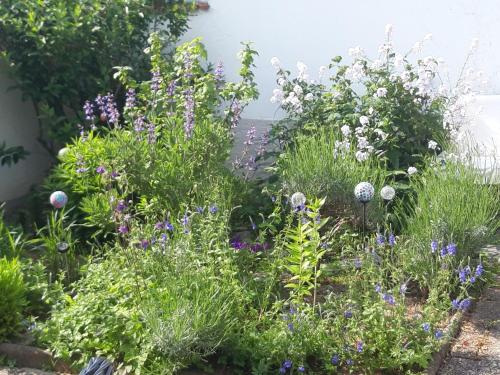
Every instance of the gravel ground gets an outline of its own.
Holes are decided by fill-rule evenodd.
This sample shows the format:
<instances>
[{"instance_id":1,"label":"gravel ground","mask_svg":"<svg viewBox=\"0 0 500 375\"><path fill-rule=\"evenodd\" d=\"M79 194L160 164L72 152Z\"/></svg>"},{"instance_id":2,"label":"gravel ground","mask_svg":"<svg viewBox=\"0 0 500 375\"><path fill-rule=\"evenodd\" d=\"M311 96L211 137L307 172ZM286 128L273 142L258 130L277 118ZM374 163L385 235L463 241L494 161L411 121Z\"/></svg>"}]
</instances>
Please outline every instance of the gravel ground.
<instances>
[{"instance_id":1,"label":"gravel ground","mask_svg":"<svg viewBox=\"0 0 500 375\"><path fill-rule=\"evenodd\" d=\"M462 327L459 335L452 345L450 353L439 374L442 375L500 375L500 275L497 275L495 284L487 289L477 304L475 309L467 318ZM498 259L498 252L494 257Z\"/></svg>"},{"instance_id":2,"label":"gravel ground","mask_svg":"<svg viewBox=\"0 0 500 375\"><path fill-rule=\"evenodd\" d=\"M47 372L39 370L29 369L24 368L18 369L14 368L0 367L0 375L55 375L55 373L51 372Z\"/></svg>"}]
</instances>

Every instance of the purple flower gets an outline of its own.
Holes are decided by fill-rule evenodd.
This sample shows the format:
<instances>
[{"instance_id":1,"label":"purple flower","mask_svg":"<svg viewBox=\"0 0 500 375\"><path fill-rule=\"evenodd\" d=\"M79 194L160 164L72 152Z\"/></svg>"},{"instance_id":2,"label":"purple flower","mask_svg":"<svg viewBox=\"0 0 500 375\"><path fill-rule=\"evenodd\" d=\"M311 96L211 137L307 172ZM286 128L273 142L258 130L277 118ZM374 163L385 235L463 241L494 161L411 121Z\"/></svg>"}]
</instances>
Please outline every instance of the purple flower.
<instances>
[{"instance_id":1,"label":"purple flower","mask_svg":"<svg viewBox=\"0 0 500 375\"><path fill-rule=\"evenodd\" d=\"M349 366L353 365L354 361L351 359L347 359L345 363L346 363L347 366Z\"/></svg>"},{"instance_id":2,"label":"purple flower","mask_svg":"<svg viewBox=\"0 0 500 375\"><path fill-rule=\"evenodd\" d=\"M145 250L147 249L150 243L147 239L142 239L140 242L142 249Z\"/></svg>"},{"instance_id":3,"label":"purple flower","mask_svg":"<svg viewBox=\"0 0 500 375\"><path fill-rule=\"evenodd\" d=\"M452 307L454 310L458 310L460 307L460 300L456 299L452 300Z\"/></svg>"},{"instance_id":4,"label":"purple flower","mask_svg":"<svg viewBox=\"0 0 500 375\"><path fill-rule=\"evenodd\" d=\"M435 335L434 335L437 340L438 338L438 340L442 338L444 334L443 333L441 330L436 330L435 333Z\"/></svg>"},{"instance_id":5,"label":"purple flower","mask_svg":"<svg viewBox=\"0 0 500 375\"><path fill-rule=\"evenodd\" d=\"M339 364L340 360L339 356L338 354L334 354L331 359L331 361L332 365L337 366Z\"/></svg>"},{"instance_id":6,"label":"purple flower","mask_svg":"<svg viewBox=\"0 0 500 375\"><path fill-rule=\"evenodd\" d=\"M242 109L238 100L236 98L232 103L230 107L231 119L231 128L233 128L233 129L237 127L241 118L241 115Z\"/></svg>"},{"instance_id":7,"label":"purple flower","mask_svg":"<svg viewBox=\"0 0 500 375\"><path fill-rule=\"evenodd\" d=\"M164 229L164 223L162 222L157 222L154 227L156 230L160 230Z\"/></svg>"},{"instance_id":8,"label":"purple flower","mask_svg":"<svg viewBox=\"0 0 500 375\"><path fill-rule=\"evenodd\" d=\"M346 310L344 313L344 317L348 319L352 317L353 315L352 311L350 310Z\"/></svg>"},{"instance_id":9,"label":"purple flower","mask_svg":"<svg viewBox=\"0 0 500 375\"><path fill-rule=\"evenodd\" d=\"M461 301L459 307L460 310L465 311L470 308L472 301L470 298L468 298Z\"/></svg>"},{"instance_id":10,"label":"purple flower","mask_svg":"<svg viewBox=\"0 0 500 375\"><path fill-rule=\"evenodd\" d=\"M390 233L390 234L388 238L388 242L391 247L393 247L396 243L396 238L393 233Z\"/></svg>"},{"instance_id":11,"label":"purple flower","mask_svg":"<svg viewBox=\"0 0 500 375\"><path fill-rule=\"evenodd\" d=\"M88 171L88 168L82 167L76 169L76 173L80 174L84 173Z\"/></svg>"},{"instance_id":12,"label":"purple flower","mask_svg":"<svg viewBox=\"0 0 500 375\"><path fill-rule=\"evenodd\" d=\"M456 255L457 249L457 248L456 244L452 243L450 243L449 245L448 243L447 250L448 254L452 256Z\"/></svg>"},{"instance_id":13,"label":"purple flower","mask_svg":"<svg viewBox=\"0 0 500 375\"><path fill-rule=\"evenodd\" d=\"M375 286L375 291L378 293L380 293L382 289L380 284L377 283Z\"/></svg>"},{"instance_id":14,"label":"purple flower","mask_svg":"<svg viewBox=\"0 0 500 375\"><path fill-rule=\"evenodd\" d=\"M305 372L305 367L301 365L302 366L298 366L297 370L299 371L297 372L303 372L301 373Z\"/></svg>"},{"instance_id":15,"label":"purple flower","mask_svg":"<svg viewBox=\"0 0 500 375\"><path fill-rule=\"evenodd\" d=\"M184 126L185 138L191 138L193 130L195 123L195 115L194 111L195 107L194 97L194 93L192 89L188 89L184 91L184 120L185 118Z\"/></svg>"},{"instance_id":16,"label":"purple flower","mask_svg":"<svg viewBox=\"0 0 500 375\"><path fill-rule=\"evenodd\" d=\"M283 362L283 367L287 369L290 369L292 366L292 361L288 359Z\"/></svg>"},{"instance_id":17,"label":"purple flower","mask_svg":"<svg viewBox=\"0 0 500 375\"><path fill-rule=\"evenodd\" d=\"M428 323L423 323L422 326L423 330L428 333L430 330L430 324Z\"/></svg>"},{"instance_id":18,"label":"purple flower","mask_svg":"<svg viewBox=\"0 0 500 375\"><path fill-rule=\"evenodd\" d=\"M183 226L187 226L189 222L189 219L187 213L185 213L181 221Z\"/></svg>"},{"instance_id":19,"label":"purple flower","mask_svg":"<svg viewBox=\"0 0 500 375\"><path fill-rule=\"evenodd\" d=\"M483 273L484 272L484 268L482 264L483 263L479 263L477 267L476 266L475 275L476 277L480 277Z\"/></svg>"},{"instance_id":20,"label":"purple flower","mask_svg":"<svg viewBox=\"0 0 500 375\"><path fill-rule=\"evenodd\" d=\"M165 229L172 232L174 230L174 226L167 220L166 222L165 220L164 227Z\"/></svg>"},{"instance_id":21,"label":"purple flower","mask_svg":"<svg viewBox=\"0 0 500 375\"><path fill-rule=\"evenodd\" d=\"M119 175L119 173L115 171L112 171L111 173L111 177L112 179L116 179Z\"/></svg>"},{"instance_id":22,"label":"purple flower","mask_svg":"<svg viewBox=\"0 0 500 375\"><path fill-rule=\"evenodd\" d=\"M239 239L239 237L235 237L230 241L231 247L237 250L241 250L246 248L247 246L247 244Z\"/></svg>"},{"instance_id":23,"label":"purple flower","mask_svg":"<svg viewBox=\"0 0 500 375\"><path fill-rule=\"evenodd\" d=\"M438 241L434 240L432 240L431 245L431 249L432 253L435 253L437 251L438 247Z\"/></svg>"},{"instance_id":24,"label":"purple flower","mask_svg":"<svg viewBox=\"0 0 500 375\"><path fill-rule=\"evenodd\" d=\"M150 124L147 125L148 135L148 144L152 144L156 142L155 125L150 123Z\"/></svg>"},{"instance_id":25,"label":"purple flower","mask_svg":"<svg viewBox=\"0 0 500 375\"><path fill-rule=\"evenodd\" d=\"M176 82L177 81L173 80L169 83L167 90L167 95L171 97L173 97L175 93L176 86Z\"/></svg>"},{"instance_id":26,"label":"purple flower","mask_svg":"<svg viewBox=\"0 0 500 375\"><path fill-rule=\"evenodd\" d=\"M467 273L465 269L459 269L458 274L459 272L459 279L462 284L466 283L467 279Z\"/></svg>"},{"instance_id":27,"label":"purple flower","mask_svg":"<svg viewBox=\"0 0 500 375\"><path fill-rule=\"evenodd\" d=\"M209 211L211 214L215 214L219 211L218 210L217 206L213 205L209 207Z\"/></svg>"},{"instance_id":28,"label":"purple flower","mask_svg":"<svg viewBox=\"0 0 500 375\"><path fill-rule=\"evenodd\" d=\"M447 252L447 247L443 246L443 247L440 252L441 257L443 257L447 255L448 251Z\"/></svg>"},{"instance_id":29,"label":"purple flower","mask_svg":"<svg viewBox=\"0 0 500 375\"><path fill-rule=\"evenodd\" d=\"M360 341L358 341L356 345L356 349L358 353L361 353L363 350L363 343Z\"/></svg>"},{"instance_id":30,"label":"purple flower","mask_svg":"<svg viewBox=\"0 0 500 375\"><path fill-rule=\"evenodd\" d=\"M279 373L282 374L286 374L286 370L287 371L284 367L280 367L279 369Z\"/></svg>"},{"instance_id":31,"label":"purple flower","mask_svg":"<svg viewBox=\"0 0 500 375\"><path fill-rule=\"evenodd\" d=\"M106 103L105 110L104 112L109 123L114 124L118 124L119 119L120 115L115 102L113 94L107 93L109 94L105 97L106 99Z\"/></svg>"},{"instance_id":32,"label":"purple flower","mask_svg":"<svg viewBox=\"0 0 500 375\"><path fill-rule=\"evenodd\" d=\"M221 61L219 61L216 67L214 72L214 76L216 83L217 87L219 87L222 82L223 84L224 78L224 73L223 62Z\"/></svg>"},{"instance_id":33,"label":"purple flower","mask_svg":"<svg viewBox=\"0 0 500 375\"><path fill-rule=\"evenodd\" d=\"M116 211L121 212L123 212L127 207L124 200L119 200L117 205L116 207Z\"/></svg>"},{"instance_id":34,"label":"purple flower","mask_svg":"<svg viewBox=\"0 0 500 375\"><path fill-rule=\"evenodd\" d=\"M292 324L291 322L287 324L288 329L292 332L294 331L294 327L293 322Z\"/></svg>"},{"instance_id":35,"label":"purple flower","mask_svg":"<svg viewBox=\"0 0 500 375\"><path fill-rule=\"evenodd\" d=\"M120 225L118 229L119 233L123 234L127 234L129 231L129 229L127 225Z\"/></svg>"},{"instance_id":36,"label":"purple flower","mask_svg":"<svg viewBox=\"0 0 500 375\"><path fill-rule=\"evenodd\" d=\"M93 107L90 101L86 100L88 101L85 101L83 108L85 115L85 119L91 121L93 121L95 117Z\"/></svg>"},{"instance_id":37,"label":"purple flower","mask_svg":"<svg viewBox=\"0 0 500 375\"><path fill-rule=\"evenodd\" d=\"M132 108L135 106L136 100L136 92L134 88L129 88L127 91L126 96L125 107L128 108Z\"/></svg>"},{"instance_id":38,"label":"purple flower","mask_svg":"<svg viewBox=\"0 0 500 375\"><path fill-rule=\"evenodd\" d=\"M99 166L96 168L96 172L99 174L104 174L106 170L105 169L103 166Z\"/></svg>"},{"instance_id":39,"label":"purple flower","mask_svg":"<svg viewBox=\"0 0 500 375\"><path fill-rule=\"evenodd\" d=\"M146 124L145 117L143 116L138 116L134 121L134 130L137 132L142 132L145 128Z\"/></svg>"},{"instance_id":40,"label":"purple flower","mask_svg":"<svg viewBox=\"0 0 500 375\"><path fill-rule=\"evenodd\" d=\"M386 301L389 305L393 305L395 304L395 300L393 296L390 294L384 293L382 297L384 301Z\"/></svg>"},{"instance_id":41,"label":"purple flower","mask_svg":"<svg viewBox=\"0 0 500 375\"><path fill-rule=\"evenodd\" d=\"M382 234L378 233L376 239L377 244L379 245L383 245L385 242L385 238Z\"/></svg>"},{"instance_id":42,"label":"purple flower","mask_svg":"<svg viewBox=\"0 0 500 375\"><path fill-rule=\"evenodd\" d=\"M200 213L200 214L204 212L204 207L199 206L195 208L196 212Z\"/></svg>"},{"instance_id":43,"label":"purple flower","mask_svg":"<svg viewBox=\"0 0 500 375\"><path fill-rule=\"evenodd\" d=\"M399 291L401 292L399 293L403 295L406 294L407 290L407 285L408 284L404 283L402 284L401 285Z\"/></svg>"},{"instance_id":44,"label":"purple flower","mask_svg":"<svg viewBox=\"0 0 500 375\"><path fill-rule=\"evenodd\" d=\"M159 71L153 71L152 73L151 86L151 90L155 92L159 90L159 86L161 81L161 76Z\"/></svg>"},{"instance_id":45,"label":"purple flower","mask_svg":"<svg viewBox=\"0 0 500 375\"><path fill-rule=\"evenodd\" d=\"M475 283L476 279L473 275L469 280L471 284Z\"/></svg>"}]
</instances>

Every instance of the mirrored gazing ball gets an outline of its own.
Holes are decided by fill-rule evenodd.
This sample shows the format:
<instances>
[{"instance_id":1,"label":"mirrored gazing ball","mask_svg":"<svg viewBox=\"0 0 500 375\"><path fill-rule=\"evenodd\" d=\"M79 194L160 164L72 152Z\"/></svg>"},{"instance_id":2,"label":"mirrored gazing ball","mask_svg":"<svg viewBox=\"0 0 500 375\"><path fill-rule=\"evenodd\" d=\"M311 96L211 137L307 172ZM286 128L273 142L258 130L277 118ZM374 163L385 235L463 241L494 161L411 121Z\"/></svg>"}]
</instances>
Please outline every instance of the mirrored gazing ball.
<instances>
[{"instance_id":1,"label":"mirrored gazing ball","mask_svg":"<svg viewBox=\"0 0 500 375\"><path fill-rule=\"evenodd\" d=\"M62 158L68 153L69 149L68 147L63 147L65 148L61 148L58 153L58 157L61 158Z\"/></svg>"},{"instance_id":2,"label":"mirrored gazing ball","mask_svg":"<svg viewBox=\"0 0 500 375\"><path fill-rule=\"evenodd\" d=\"M388 186L385 186L381 189L380 194L383 199L387 201L392 201L390 200L394 199L396 192L394 188L390 186L386 185Z\"/></svg>"},{"instance_id":3,"label":"mirrored gazing ball","mask_svg":"<svg viewBox=\"0 0 500 375\"><path fill-rule=\"evenodd\" d=\"M366 203L373 199L374 193L374 187L368 182L362 182L355 186L354 192L356 199L361 202Z\"/></svg>"},{"instance_id":4,"label":"mirrored gazing ball","mask_svg":"<svg viewBox=\"0 0 500 375\"><path fill-rule=\"evenodd\" d=\"M62 208L63 207L67 204L68 200L67 194L62 191L54 191L50 196L50 202L52 206L58 209Z\"/></svg>"}]
</instances>

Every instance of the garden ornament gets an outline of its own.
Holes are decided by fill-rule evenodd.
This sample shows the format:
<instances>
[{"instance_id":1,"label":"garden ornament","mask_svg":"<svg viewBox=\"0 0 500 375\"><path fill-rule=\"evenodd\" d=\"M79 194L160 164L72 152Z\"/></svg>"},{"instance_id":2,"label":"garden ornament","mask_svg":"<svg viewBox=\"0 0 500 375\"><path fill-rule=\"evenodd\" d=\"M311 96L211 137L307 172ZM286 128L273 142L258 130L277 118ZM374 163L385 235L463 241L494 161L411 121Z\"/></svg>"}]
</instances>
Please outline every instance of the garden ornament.
<instances>
[{"instance_id":1,"label":"garden ornament","mask_svg":"<svg viewBox=\"0 0 500 375\"><path fill-rule=\"evenodd\" d=\"M81 371L79 375L109 375L113 374L114 369L113 364L106 359L102 357L93 357L85 368Z\"/></svg>"}]
</instances>

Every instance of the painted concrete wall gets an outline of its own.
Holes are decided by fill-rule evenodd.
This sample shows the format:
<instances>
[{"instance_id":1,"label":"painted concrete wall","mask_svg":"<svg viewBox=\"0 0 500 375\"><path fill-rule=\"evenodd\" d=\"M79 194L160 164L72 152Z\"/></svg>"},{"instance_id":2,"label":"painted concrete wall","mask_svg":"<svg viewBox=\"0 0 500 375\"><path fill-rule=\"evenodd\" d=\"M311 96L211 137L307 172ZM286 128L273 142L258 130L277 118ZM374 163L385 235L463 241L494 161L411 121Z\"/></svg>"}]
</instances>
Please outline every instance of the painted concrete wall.
<instances>
[{"instance_id":1,"label":"painted concrete wall","mask_svg":"<svg viewBox=\"0 0 500 375\"><path fill-rule=\"evenodd\" d=\"M21 197L27 194L33 184L41 181L45 175L49 165L50 160L48 154L38 143L36 139L38 135L37 121L34 109L31 103L22 100L20 91L16 90L7 90L15 84L4 74L5 70L4 67L0 66L0 142L6 141L8 146L13 146L22 145L30 154L27 158L10 167L6 166L0 167L0 202L11 200Z\"/></svg>"},{"instance_id":2,"label":"painted concrete wall","mask_svg":"<svg viewBox=\"0 0 500 375\"><path fill-rule=\"evenodd\" d=\"M275 119L281 116L276 110L277 106L269 102L275 79L274 70L268 61L276 55L284 66L296 72L296 63L299 59L308 65L311 76L316 75L321 65L327 65L332 57L339 54L347 57L349 47L362 46L368 54L373 56L384 37L384 28L387 23L394 24L394 39L396 48L405 51L409 50L417 40L421 40L428 32L434 35L423 54L444 57L450 66L451 77L461 68L473 37L480 39L480 48L472 63L478 69L483 70L489 82L487 86L488 94L500 93L500 4L498 0L421 0L415 1L403 0L352 0L348 1L332 0L209 0L210 8L207 12L200 11L190 22L191 30L184 36L185 40L201 35L207 48L211 62L221 60L225 63L228 78L235 79L239 62L236 57L241 41L253 41L260 55L257 61L256 78L261 94L259 101L248 107L243 117L258 119Z\"/></svg>"}]
</instances>

